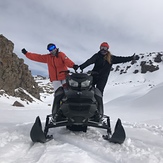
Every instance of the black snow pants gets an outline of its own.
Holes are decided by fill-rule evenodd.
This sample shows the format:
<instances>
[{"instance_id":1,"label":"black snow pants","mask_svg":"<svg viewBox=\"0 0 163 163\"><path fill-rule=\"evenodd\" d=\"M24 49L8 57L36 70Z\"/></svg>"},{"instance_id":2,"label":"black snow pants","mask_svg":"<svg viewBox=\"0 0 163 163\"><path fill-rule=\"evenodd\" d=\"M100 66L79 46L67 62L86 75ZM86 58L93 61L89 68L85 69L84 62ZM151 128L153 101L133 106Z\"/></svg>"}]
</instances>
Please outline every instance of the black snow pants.
<instances>
[{"instance_id":1,"label":"black snow pants","mask_svg":"<svg viewBox=\"0 0 163 163\"><path fill-rule=\"evenodd\" d=\"M103 76L105 75L101 76L93 76L93 86L94 86L100 90L103 96L104 89L106 85L108 78L108 76Z\"/></svg>"}]
</instances>

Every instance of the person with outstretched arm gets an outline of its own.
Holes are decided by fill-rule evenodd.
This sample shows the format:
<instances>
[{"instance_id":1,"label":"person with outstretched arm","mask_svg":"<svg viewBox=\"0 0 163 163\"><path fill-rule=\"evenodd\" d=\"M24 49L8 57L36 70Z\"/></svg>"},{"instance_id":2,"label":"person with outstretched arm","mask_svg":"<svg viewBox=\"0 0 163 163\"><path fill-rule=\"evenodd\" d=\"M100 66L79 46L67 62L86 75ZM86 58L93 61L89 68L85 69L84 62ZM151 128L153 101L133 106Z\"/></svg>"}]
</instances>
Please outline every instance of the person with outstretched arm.
<instances>
[{"instance_id":1,"label":"person with outstretched arm","mask_svg":"<svg viewBox=\"0 0 163 163\"><path fill-rule=\"evenodd\" d=\"M64 73L60 73L61 71L65 71L69 69L67 68L72 68L76 70L78 69L78 65L77 65L65 55L66 54L60 51L59 52L59 48L57 48L55 44L51 43L50 42L47 46L47 50L50 52L47 54L43 54L45 55L29 52L24 48L23 47L22 52L28 59L39 62L46 63L48 67L49 76L50 80L51 81L54 88L54 93L60 86L64 86L64 85L66 82L66 74Z\"/></svg>"},{"instance_id":2,"label":"person with outstretched arm","mask_svg":"<svg viewBox=\"0 0 163 163\"><path fill-rule=\"evenodd\" d=\"M113 64L115 64L127 62L134 60L138 60L139 58L139 56L134 54L135 55L125 57L112 55L110 51L109 50L109 46L107 42L102 42L100 46L100 50L78 67L82 70L88 66L92 64L94 64L94 66L92 70L93 71L97 72L97 74L93 75L93 86L94 86L100 90L103 96L104 89L106 85L111 69Z\"/></svg>"},{"instance_id":3,"label":"person with outstretched arm","mask_svg":"<svg viewBox=\"0 0 163 163\"><path fill-rule=\"evenodd\" d=\"M47 50L50 52L47 54L43 54L45 55L29 52L24 48L23 47L22 52L28 59L39 62L46 63L48 67L49 76L50 80L51 81L54 88L54 99L52 109L52 114L55 115L58 110L60 104L60 100L62 99L64 95L64 91L67 90L66 77L67 74L66 73L62 73L60 72L68 70L68 68L72 68L75 70L79 69L78 68L78 65L77 65L65 55L66 54L60 51L59 50L54 43L49 43L47 46ZM58 92L60 93L57 93Z\"/></svg>"}]
</instances>

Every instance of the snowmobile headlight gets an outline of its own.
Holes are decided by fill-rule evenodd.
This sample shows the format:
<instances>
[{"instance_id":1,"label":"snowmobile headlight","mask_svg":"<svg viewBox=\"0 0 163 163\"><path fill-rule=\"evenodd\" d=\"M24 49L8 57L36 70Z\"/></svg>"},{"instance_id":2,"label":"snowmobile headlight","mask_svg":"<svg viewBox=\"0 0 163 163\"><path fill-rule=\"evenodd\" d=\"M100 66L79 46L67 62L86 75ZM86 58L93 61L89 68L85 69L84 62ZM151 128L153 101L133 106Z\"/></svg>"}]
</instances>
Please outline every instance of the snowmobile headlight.
<instances>
[{"instance_id":1,"label":"snowmobile headlight","mask_svg":"<svg viewBox=\"0 0 163 163\"><path fill-rule=\"evenodd\" d=\"M78 87L78 82L75 81L71 79L69 81L69 85L73 87Z\"/></svg>"},{"instance_id":2,"label":"snowmobile headlight","mask_svg":"<svg viewBox=\"0 0 163 163\"><path fill-rule=\"evenodd\" d=\"M81 82L81 87L86 87L90 86L90 80L86 80L86 81Z\"/></svg>"}]
</instances>

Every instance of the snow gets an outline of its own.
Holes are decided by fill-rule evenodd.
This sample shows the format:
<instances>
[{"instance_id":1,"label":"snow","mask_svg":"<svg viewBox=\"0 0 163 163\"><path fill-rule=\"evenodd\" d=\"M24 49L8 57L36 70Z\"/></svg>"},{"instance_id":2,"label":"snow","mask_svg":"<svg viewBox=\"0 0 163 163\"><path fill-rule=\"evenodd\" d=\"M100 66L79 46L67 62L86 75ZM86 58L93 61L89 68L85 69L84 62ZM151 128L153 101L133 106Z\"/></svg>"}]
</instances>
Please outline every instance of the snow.
<instances>
[{"instance_id":1,"label":"snow","mask_svg":"<svg viewBox=\"0 0 163 163\"><path fill-rule=\"evenodd\" d=\"M121 118L127 137L125 141L122 145L114 144L108 142L102 138L102 134L106 134L104 130L90 127L86 133L82 132L72 132L63 127L49 130L54 137L55 138L45 144L37 143L32 143L29 134L32 126L35 120L36 116L40 116L44 128L46 116L51 113L51 104L53 100L53 94L41 94L41 101L35 99L35 102L28 104L24 101L24 102L17 98L6 95L0 95L0 163L20 163L18 162L27 163L132 163L163 163L163 112L162 108L163 104L163 87L162 64L160 70L152 73L140 74L132 74L134 68L129 70L127 74L118 75L118 73L111 72L110 77L105 90L104 96L105 110L105 114L110 116L112 128L113 131L117 119ZM16 107L11 105L17 100L22 103L26 107ZM40 85L44 85L49 82L46 78L45 80L40 80Z\"/></svg>"}]
</instances>

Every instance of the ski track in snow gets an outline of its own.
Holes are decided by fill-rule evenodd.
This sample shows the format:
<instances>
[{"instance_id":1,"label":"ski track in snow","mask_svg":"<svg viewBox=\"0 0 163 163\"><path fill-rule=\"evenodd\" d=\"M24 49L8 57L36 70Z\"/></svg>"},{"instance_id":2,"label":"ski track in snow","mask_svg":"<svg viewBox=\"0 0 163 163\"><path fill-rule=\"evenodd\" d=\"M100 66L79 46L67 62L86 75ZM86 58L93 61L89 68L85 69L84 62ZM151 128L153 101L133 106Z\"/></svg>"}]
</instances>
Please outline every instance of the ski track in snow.
<instances>
[{"instance_id":1,"label":"ski track in snow","mask_svg":"<svg viewBox=\"0 0 163 163\"><path fill-rule=\"evenodd\" d=\"M127 137L124 144L120 145L116 144L112 144L108 142L102 138L102 134L105 134L105 130L96 129L89 127L87 133L79 132L72 132L68 130L64 127L60 128L50 129L49 133L53 133L54 139L44 144L38 143L32 143L30 139L29 134L32 124L33 123L19 124L15 125L11 123L10 127L3 127L7 124L2 124L0 135L0 163L17 163L21 162L26 163L47 163L51 162L60 163L77 163L75 162L82 163L138 163L163 163L163 128L160 126L155 126L143 124L134 124L125 122L124 125L126 132Z\"/></svg>"}]
</instances>

